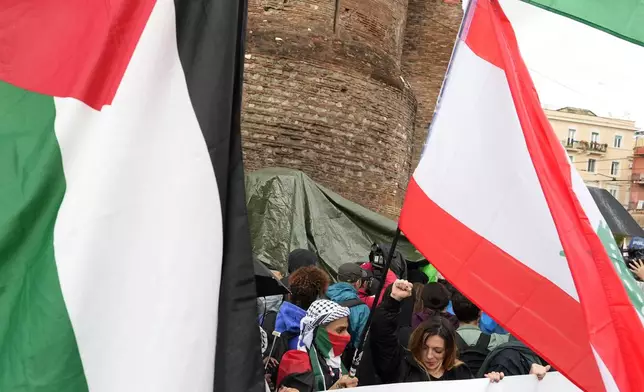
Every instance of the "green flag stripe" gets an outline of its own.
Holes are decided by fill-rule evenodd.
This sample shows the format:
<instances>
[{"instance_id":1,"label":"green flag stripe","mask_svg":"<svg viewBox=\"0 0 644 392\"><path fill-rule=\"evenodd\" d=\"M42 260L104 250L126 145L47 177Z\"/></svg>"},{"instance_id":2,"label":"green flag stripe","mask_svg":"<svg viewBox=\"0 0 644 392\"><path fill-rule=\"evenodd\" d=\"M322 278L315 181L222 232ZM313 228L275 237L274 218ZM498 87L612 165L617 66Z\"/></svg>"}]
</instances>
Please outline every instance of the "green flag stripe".
<instances>
[{"instance_id":1,"label":"green flag stripe","mask_svg":"<svg viewBox=\"0 0 644 392\"><path fill-rule=\"evenodd\" d=\"M630 272L627 268L621 253L607 224L602 220L597 230L597 233L613 263L613 265L631 301L640 315L640 316L644 318L644 299L643 294Z\"/></svg>"},{"instance_id":2,"label":"green flag stripe","mask_svg":"<svg viewBox=\"0 0 644 392\"><path fill-rule=\"evenodd\" d=\"M54 257L53 237L54 225L65 190L65 182L60 151L54 131L55 105L52 97L26 91L0 81L0 391L41 392L87 392L88 388L75 338L63 298Z\"/></svg>"},{"instance_id":3,"label":"green flag stripe","mask_svg":"<svg viewBox=\"0 0 644 392\"><path fill-rule=\"evenodd\" d=\"M639 0L521 0L525 2L583 23L640 46L644 46L644 4Z\"/></svg>"}]
</instances>

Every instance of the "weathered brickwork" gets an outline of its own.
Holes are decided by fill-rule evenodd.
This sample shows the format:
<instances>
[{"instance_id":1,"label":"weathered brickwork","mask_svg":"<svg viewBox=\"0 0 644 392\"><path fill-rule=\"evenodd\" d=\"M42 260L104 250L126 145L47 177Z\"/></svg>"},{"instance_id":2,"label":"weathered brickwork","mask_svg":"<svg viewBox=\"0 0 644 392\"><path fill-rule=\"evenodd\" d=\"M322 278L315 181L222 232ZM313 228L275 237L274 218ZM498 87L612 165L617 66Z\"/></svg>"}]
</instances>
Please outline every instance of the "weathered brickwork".
<instances>
[{"instance_id":1,"label":"weathered brickwork","mask_svg":"<svg viewBox=\"0 0 644 392\"><path fill-rule=\"evenodd\" d=\"M417 108L416 85L404 82L412 77L402 71L413 68L413 61L407 66L403 49L409 40L405 27L408 19L407 0L335 0L249 0L249 9L242 121L242 133L246 171L252 171L263 167L278 166L296 168L349 199L392 217L397 216L412 167ZM432 60L426 63L423 72L434 66ZM428 86L421 77L419 85Z\"/></svg>"},{"instance_id":2,"label":"weathered brickwork","mask_svg":"<svg viewBox=\"0 0 644 392\"><path fill-rule=\"evenodd\" d=\"M397 214L410 171L411 143L414 122L415 102L409 90L400 90L341 67L308 63L300 61L251 54L246 60L246 74L242 136L247 170L254 170L262 167L281 166L300 169L317 181L361 204L392 216Z\"/></svg>"},{"instance_id":3,"label":"weathered brickwork","mask_svg":"<svg viewBox=\"0 0 644 392\"><path fill-rule=\"evenodd\" d=\"M436 102L447 68L463 14L461 2L438 0L409 0L407 22L402 60L402 65L404 76L411 85L418 104L413 142L413 168L417 165L427 135L428 127L431 121Z\"/></svg>"}]
</instances>

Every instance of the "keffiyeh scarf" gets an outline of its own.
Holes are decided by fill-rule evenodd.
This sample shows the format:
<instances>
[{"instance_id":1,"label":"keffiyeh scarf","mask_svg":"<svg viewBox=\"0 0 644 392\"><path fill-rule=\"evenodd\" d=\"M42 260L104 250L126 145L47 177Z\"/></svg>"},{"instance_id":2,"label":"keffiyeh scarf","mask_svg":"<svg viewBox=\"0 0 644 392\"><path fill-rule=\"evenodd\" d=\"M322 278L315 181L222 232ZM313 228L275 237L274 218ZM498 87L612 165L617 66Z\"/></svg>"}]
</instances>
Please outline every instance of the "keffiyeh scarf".
<instances>
[{"instance_id":1,"label":"keffiyeh scarf","mask_svg":"<svg viewBox=\"0 0 644 392\"><path fill-rule=\"evenodd\" d=\"M305 317L301 320L300 327L301 332L298 342L298 350L307 351L309 355L318 390L326 390L330 385L325 382L322 370L322 366L328 367L335 380L347 372L342 365L340 356L333 355L333 351L330 346L329 338L325 328L317 329L341 318L350 316L350 312L349 308L341 306L334 302L329 300L316 300L309 308ZM318 354L324 359L325 363L321 363L318 359Z\"/></svg>"},{"instance_id":2,"label":"keffiyeh scarf","mask_svg":"<svg viewBox=\"0 0 644 392\"><path fill-rule=\"evenodd\" d=\"M320 299L312 303L307 312L305 317L303 317L300 323L300 331L301 331L298 343L298 349L303 351L310 348L314 338L314 333L317 327L321 325L326 325L341 318L349 316L350 312L349 308L343 307L333 301Z\"/></svg>"}]
</instances>

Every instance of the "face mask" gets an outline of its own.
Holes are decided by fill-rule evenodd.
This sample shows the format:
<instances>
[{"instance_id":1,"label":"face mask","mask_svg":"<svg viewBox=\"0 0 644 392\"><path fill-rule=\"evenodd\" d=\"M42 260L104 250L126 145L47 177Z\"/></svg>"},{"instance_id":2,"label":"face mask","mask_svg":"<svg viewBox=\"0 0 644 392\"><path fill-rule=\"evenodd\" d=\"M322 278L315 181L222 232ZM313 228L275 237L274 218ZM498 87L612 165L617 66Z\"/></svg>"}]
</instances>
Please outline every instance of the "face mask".
<instances>
[{"instance_id":1,"label":"face mask","mask_svg":"<svg viewBox=\"0 0 644 392\"><path fill-rule=\"evenodd\" d=\"M331 332L327 332L328 336L329 336L329 340L333 348L334 355L339 356L342 354L346 347L349 343L351 339L351 335L339 335Z\"/></svg>"},{"instance_id":2,"label":"face mask","mask_svg":"<svg viewBox=\"0 0 644 392\"><path fill-rule=\"evenodd\" d=\"M340 335L330 332L326 331L325 327L320 327L316 335L316 345L323 353L328 355L331 350L333 356L340 356L343 352L349 343L351 339L351 335Z\"/></svg>"}]
</instances>

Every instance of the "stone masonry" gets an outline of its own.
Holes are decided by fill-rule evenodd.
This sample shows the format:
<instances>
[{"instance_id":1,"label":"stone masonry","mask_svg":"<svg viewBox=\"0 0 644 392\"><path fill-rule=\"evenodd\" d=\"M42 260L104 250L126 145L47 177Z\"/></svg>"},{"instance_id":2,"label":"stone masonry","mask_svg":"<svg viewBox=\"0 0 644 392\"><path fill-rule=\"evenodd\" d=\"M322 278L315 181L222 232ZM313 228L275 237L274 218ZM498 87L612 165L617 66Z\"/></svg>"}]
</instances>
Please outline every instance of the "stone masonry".
<instances>
[{"instance_id":1,"label":"stone masonry","mask_svg":"<svg viewBox=\"0 0 644 392\"><path fill-rule=\"evenodd\" d=\"M412 168L417 160L450 55L462 13L460 4L448 4L441 0L403 0L249 0L242 122L242 134L245 163L247 172L264 167L279 166L302 170L315 180L351 200L391 217L397 217Z\"/></svg>"},{"instance_id":2,"label":"stone masonry","mask_svg":"<svg viewBox=\"0 0 644 392\"><path fill-rule=\"evenodd\" d=\"M431 121L438 96L458 32L463 14L461 1L425 0L409 0L406 30L402 60L402 67L404 76L411 85L418 103L412 149L412 167L416 167L420 158L422 148L427 137L428 127Z\"/></svg>"}]
</instances>

